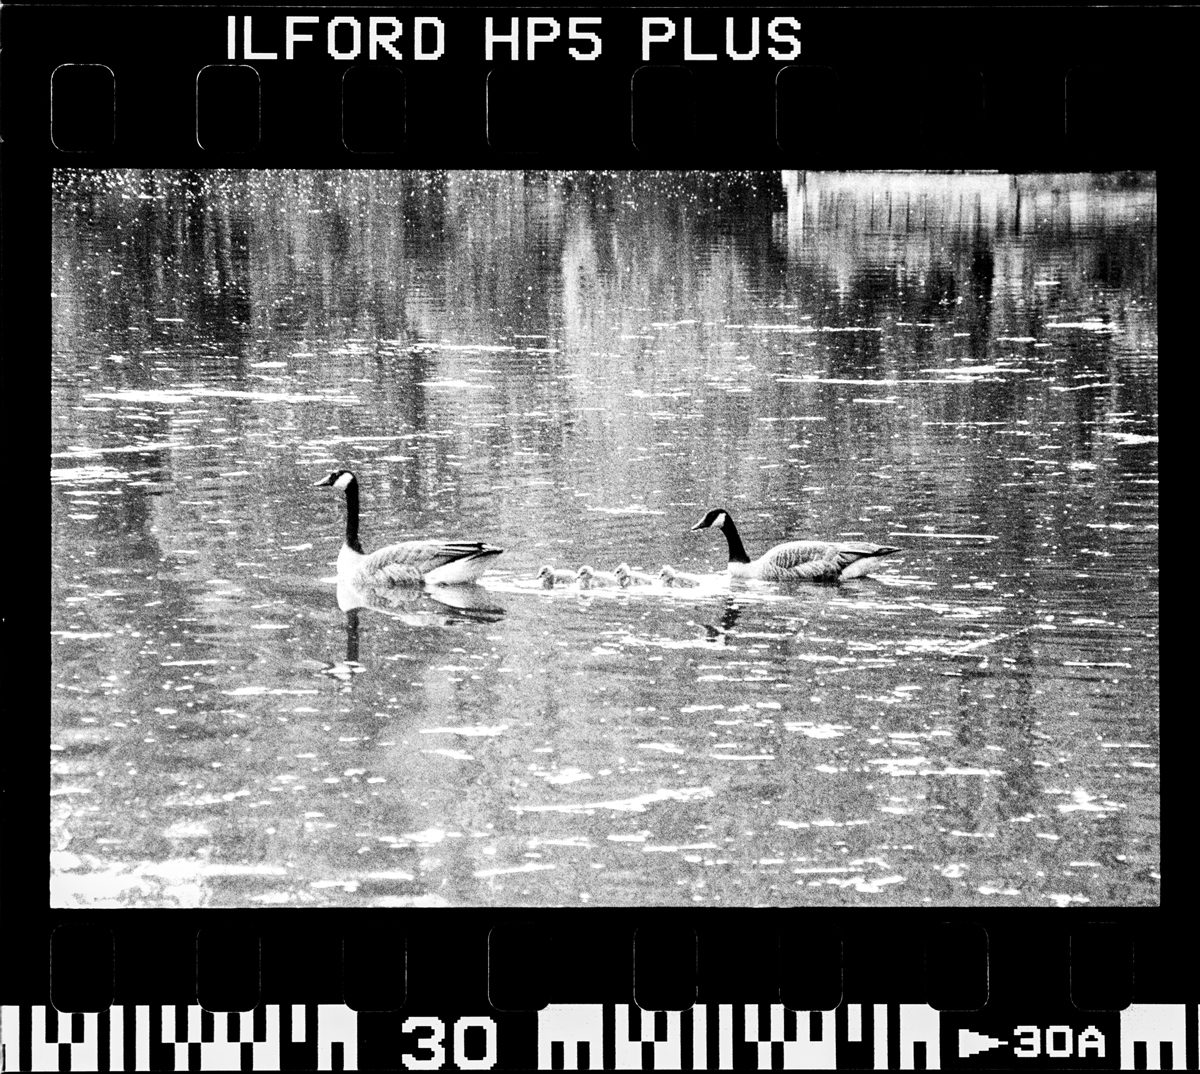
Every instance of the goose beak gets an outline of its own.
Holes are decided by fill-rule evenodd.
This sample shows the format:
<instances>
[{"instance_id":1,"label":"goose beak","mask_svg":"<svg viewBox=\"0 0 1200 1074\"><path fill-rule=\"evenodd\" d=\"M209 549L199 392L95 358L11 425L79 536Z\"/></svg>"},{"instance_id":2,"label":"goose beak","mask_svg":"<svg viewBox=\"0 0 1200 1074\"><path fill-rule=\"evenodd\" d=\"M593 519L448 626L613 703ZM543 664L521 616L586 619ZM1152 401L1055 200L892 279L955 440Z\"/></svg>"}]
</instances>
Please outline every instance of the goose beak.
<instances>
[{"instance_id":1,"label":"goose beak","mask_svg":"<svg viewBox=\"0 0 1200 1074\"><path fill-rule=\"evenodd\" d=\"M314 483L311 487L326 487L332 485L331 475L327 475L326 477Z\"/></svg>"},{"instance_id":2,"label":"goose beak","mask_svg":"<svg viewBox=\"0 0 1200 1074\"><path fill-rule=\"evenodd\" d=\"M700 530L704 528L708 528L708 525L704 519L702 519L690 528L690 531L695 531Z\"/></svg>"}]
</instances>

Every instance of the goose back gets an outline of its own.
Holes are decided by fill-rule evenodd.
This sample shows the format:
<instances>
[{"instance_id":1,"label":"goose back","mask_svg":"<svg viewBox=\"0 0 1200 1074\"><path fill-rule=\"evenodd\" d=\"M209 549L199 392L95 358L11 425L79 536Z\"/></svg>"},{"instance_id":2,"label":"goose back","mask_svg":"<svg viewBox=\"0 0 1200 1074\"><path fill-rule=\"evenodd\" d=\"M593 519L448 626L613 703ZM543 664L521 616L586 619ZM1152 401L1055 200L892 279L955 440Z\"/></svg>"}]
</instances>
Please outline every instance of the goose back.
<instances>
[{"instance_id":1,"label":"goose back","mask_svg":"<svg viewBox=\"0 0 1200 1074\"><path fill-rule=\"evenodd\" d=\"M502 550L479 542L422 540L414 540L390 545L363 556L352 567L354 575L359 578L385 578L393 584L427 583L432 584L458 584L477 580Z\"/></svg>"},{"instance_id":2,"label":"goose back","mask_svg":"<svg viewBox=\"0 0 1200 1074\"><path fill-rule=\"evenodd\" d=\"M899 549L859 542L842 543L811 541L793 541L774 546L756 560L746 564L730 563L730 572L735 576L750 577L771 581L804 580L830 582L844 578L860 576L870 568L872 559Z\"/></svg>"}]
</instances>

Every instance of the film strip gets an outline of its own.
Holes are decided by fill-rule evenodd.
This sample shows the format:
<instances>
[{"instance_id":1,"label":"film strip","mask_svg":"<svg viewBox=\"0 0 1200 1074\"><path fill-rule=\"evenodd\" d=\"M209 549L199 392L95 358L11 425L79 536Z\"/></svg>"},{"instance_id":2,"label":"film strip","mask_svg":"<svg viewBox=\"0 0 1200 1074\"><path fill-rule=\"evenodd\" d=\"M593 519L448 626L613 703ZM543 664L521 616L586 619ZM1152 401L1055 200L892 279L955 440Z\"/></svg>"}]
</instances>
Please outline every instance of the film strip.
<instances>
[{"instance_id":1,"label":"film strip","mask_svg":"<svg viewBox=\"0 0 1200 1074\"><path fill-rule=\"evenodd\" d=\"M5 1009L11 1070L351 1070L377 1067L359 1064L360 1052L375 1057L383 1068L434 1069L728 1069L927 1069L970 1067L977 1056L990 1056L990 1066L1026 1060L1084 1064L1100 1069L1176 1069L1175 1056L1195 1064L1195 1033L1188 1034L1186 1005L1131 1005L1119 1014L1087 1019L1073 1011L1068 1024L1015 1026L1004 1036L980 1031L926 1005L842 1005L835 1011L799 1012L781 1005L696 1005L681 1011L650 1011L624 1004L549 1005L533 1017L495 1015L459 1018L448 1024L435 1017L397 1017L367 1028L355 1010L344 1005L263 1006L239 1015L188 1008L142 1006L66 1016L42 1007ZM514 1038L501 1053L499 1036ZM517 1061L500 1065L502 1053Z\"/></svg>"},{"instance_id":2,"label":"film strip","mask_svg":"<svg viewBox=\"0 0 1200 1074\"><path fill-rule=\"evenodd\" d=\"M1197 95L1191 69L1192 7L385 7L15 4L0 10L5 394L14 464L45 436L47 369L51 374L51 648L44 668L19 631L46 606L42 573L17 571L3 630L50 703L10 700L3 875L0 1065L4 1070L1200 1069L1183 765L1191 728L1158 725L1157 349L1159 184L1181 184ZM880 558L882 579L792 590L769 576L736 582L746 551L718 492L754 542L821 520L845 559ZM367 535L430 536L488 573L443 584L412 559L347 597L340 544L358 554L359 481ZM621 564L608 590L576 573L588 544ZM727 541L732 584L695 566ZM14 563L42 527L10 525ZM689 556L661 574L647 547ZM38 769L50 719L51 782ZM1038 556L1073 581L1056 590Z\"/></svg>"}]
</instances>

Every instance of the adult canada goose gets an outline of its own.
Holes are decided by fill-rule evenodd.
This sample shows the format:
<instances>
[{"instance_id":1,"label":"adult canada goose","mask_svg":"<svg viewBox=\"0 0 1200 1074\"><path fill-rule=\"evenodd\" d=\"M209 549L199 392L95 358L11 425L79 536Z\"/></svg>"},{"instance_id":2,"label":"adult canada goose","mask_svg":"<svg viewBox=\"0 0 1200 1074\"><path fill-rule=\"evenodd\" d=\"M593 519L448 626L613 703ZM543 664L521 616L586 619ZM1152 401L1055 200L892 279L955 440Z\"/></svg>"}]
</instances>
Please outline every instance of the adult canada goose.
<instances>
[{"instance_id":1,"label":"adult canada goose","mask_svg":"<svg viewBox=\"0 0 1200 1074\"><path fill-rule=\"evenodd\" d=\"M615 587L620 585L616 575L609 572L595 570L589 565L582 565L577 572L577 581L580 589L607 587Z\"/></svg>"},{"instance_id":2,"label":"adult canada goose","mask_svg":"<svg viewBox=\"0 0 1200 1074\"><path fill-rule=\"evenodd\" d=\"M660 574L660 578L665 586L672 587L694 587L700 585L700 579L693 575L676 571L671 565L663 565Z\"/></svg>"},{"instance_id":3,"label":"adult canada goose","mask_svg":"<svg viewBox=\"0 0 1200 1074\"><path fill-rule=\"evenodd\" d=\"M566 569L555 569L550 563L541 567L536 577L540 580L543 588L550 589L557 585L569 584L575 581L577 577L576 573Z\"/></svg>"},{"instance_id":4,"label":"adult canada goose","mask_svg":"<svg viewBox=\"0 0 1200 1074\"><path fill-rule=\"evenodd\" d=\"M502 553L503 549L477 542L428 540L416 540L397 543L368 554L364 553L358 536L359 492L358 482L353 472L335 468L312 487L332 487L345 493L347 511L345 539L338 556L337 569L339 583L345 582L361 590L394 585L431 584L458 584L476 581L494 558Z\"/></svg>"},{"instance_id":5,"label":"adult canada goose","mask_svg":"<svg viewBox=\"0 0 1200 1074\"><path fill-rule=\"evenodd\" d=\"M830 582L861 576L874 566L874 559L901 550L896 547L860 542L793 541L776 545L755 560L751 560L745 549L733 519L725 509L714 508L692 527L692 531L713 527L721 528L727 540L729 556L728 570L732 577L751 578L773 581L804 580Z\"/></svg>"},{"instance_id":6,"label":"adult canada goose","mask_svg":"<svg viewBox=\"0 0 1200 1074\"><path fill-rule=\"evenodd\" d=\"M631 569L627 563L622 562L616 568L614 574L620 586L626 588L635 585L646 585L653 584L654 580L651 575Z\"/></svg>"}]
</instances>

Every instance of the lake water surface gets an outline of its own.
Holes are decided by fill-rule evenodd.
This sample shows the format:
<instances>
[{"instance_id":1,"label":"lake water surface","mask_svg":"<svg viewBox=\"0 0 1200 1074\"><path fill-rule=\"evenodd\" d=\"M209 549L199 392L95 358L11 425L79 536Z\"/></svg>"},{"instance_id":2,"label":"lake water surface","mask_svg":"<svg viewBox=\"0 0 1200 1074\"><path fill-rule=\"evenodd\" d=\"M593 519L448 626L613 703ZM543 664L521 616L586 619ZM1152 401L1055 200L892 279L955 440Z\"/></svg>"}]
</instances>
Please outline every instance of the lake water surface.
<instances>
[{"instance_id":1,"label":"lake water surface","mask_svg":"<svg viewBox=\"0 0 1200 1074\"><path fill-rule=\"evenodd\" d=\"M53 906L430 905L1151 905L1159 903L1157 208L1152 177L1098 176L167 172L57 172L53 190L51 893ZM400 592L383 607L340 610L332 578L345 515L341 494L310 486L336 464L359 474L366 549L417 536L482 539L507 549L477 588L446 593ZM714 505L735 515L752 556L790 537L849 538L901 546L869 579L794 588L728 581L721 534L689 527ZM543 591L533 578L542 563L610 569L622 561L655 574L664 562L705 577L698 590Z\"/></svg>"}]
</instances>

